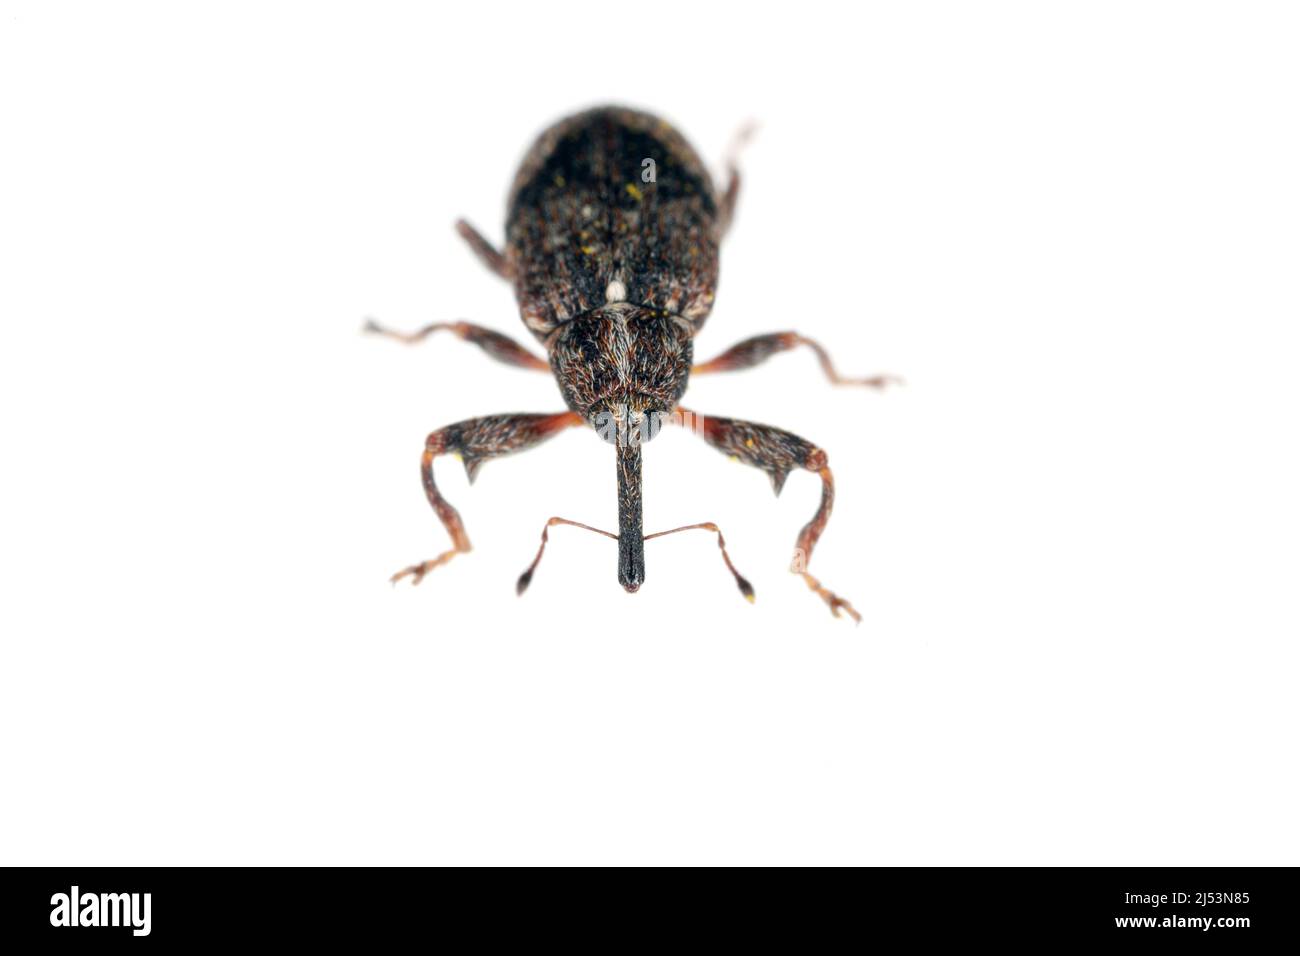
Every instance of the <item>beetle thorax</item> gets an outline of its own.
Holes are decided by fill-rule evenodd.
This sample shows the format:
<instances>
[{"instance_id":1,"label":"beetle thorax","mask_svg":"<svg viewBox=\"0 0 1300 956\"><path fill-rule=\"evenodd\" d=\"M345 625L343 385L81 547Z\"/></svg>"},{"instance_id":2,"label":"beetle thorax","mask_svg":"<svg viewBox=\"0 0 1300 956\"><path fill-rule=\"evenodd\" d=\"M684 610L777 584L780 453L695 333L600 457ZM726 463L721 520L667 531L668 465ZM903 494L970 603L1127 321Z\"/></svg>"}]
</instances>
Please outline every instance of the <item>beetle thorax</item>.
<instances>
[{"instance_id":1,"label":"beetle thorax","mask_svg":"<svg viewBox=\"0 0 1300 956\"><path fill-rule=\"evenodd\" d=\"M692 360L692 327L683 319L662 311L624 303L612 303L562 325L554 332L550 352L551 365L569 408L585 417L608 442L634 431L646 439L653 437L660 417L672 412L686 388Z\"/></svg>"}]
</instances>

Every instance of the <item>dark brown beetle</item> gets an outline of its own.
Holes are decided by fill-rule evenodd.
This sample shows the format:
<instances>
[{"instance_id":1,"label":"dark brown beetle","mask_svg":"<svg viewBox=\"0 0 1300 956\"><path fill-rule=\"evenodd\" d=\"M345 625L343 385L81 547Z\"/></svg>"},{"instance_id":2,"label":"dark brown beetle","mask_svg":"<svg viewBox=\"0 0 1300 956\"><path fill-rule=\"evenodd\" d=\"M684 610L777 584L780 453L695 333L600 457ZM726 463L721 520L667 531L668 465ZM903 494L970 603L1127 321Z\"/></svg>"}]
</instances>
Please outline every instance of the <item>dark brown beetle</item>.
<instances>
[{"instance_id":1,"label":"dark brown beetle","mask_svg":"<svg viewBox=\"0 0 1300 956\"><path fill-rule=\"evenodd\" d=\"M371 321L366 329L414 344L437 330L449 330L507 364L554 374L570 411L556 414L504 414L471 419L436 430L427 440L420 467L426 496L453 540L451 550L393 575L417 583L432 569L471 547L459 515L433 481L433 459L452 452L462 457L471 481L484 460L532 447L567 427L587 423L616 447L620 530L617 535L561 518L548 520L536 558L518 581L519 594L527 587L545 548L548 528L561 523L586 528L618 541L618 580L629 593L645 580L644 540L695 527L716 532L723 557L746 598L753 600L753 589L732 565L717 525L704 523L642 537L641 446L666 422L690 426L714 447L767 472L778 495L789 472L800 467L819 474L823 488L820 507L798 536L792 567L838 616L841 608L859 621L857 611L807 573L807 563L831 513L835 489L824 451L794 434L769 426L690 413L679 406L690 375L750 368L776 353L804 344L814 350L831 382L883 387L890 378L841 379L820 345L792 331L746 339L710 361L692 366L692 343L712 309L719 273L719 245L733 218L740 180L733 160L725 189L716 189L697 153L673 127L652 115L620 108L599 108L570 117L545 130L525 157L509 195L504 255L463 220L457 230L490 269L513 283L524 323L546 351L546 361L504 335L466 322L436 323L410 334L387 331Z\"/></svg>"}]
</instances>

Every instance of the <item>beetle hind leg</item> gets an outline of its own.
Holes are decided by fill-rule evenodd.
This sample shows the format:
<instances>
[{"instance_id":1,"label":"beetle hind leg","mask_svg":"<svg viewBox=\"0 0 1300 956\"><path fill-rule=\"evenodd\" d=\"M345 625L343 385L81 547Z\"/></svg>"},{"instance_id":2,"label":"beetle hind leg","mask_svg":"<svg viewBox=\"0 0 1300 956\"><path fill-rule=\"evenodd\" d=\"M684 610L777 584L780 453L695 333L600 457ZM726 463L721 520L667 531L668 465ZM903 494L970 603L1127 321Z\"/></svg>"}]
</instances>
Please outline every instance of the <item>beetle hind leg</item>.
<instances>
[{"instance_id":1,"label":"beetle hind leg","mask_svg":"<svg viewBox=\"0 0 1300 956\"><path fill-rule=\"evenodd\" d=\"M513 270L504 254L499 251L466 220L460 218L456 223L456 230L484 265L491 271L503 279L510 280L515 276Z\"/></svg>"},{"instance_id":2,"label":"beetle hind leg","mask_svg":"<svg viewBox=\"0 0 1300 956\"><path fill-rule=\"evenodd\" d=\"M751 120L738 130L727 153L725 164L727 175L726 185L722 188L719 209L720 234L725 235L729 230L733 222L741 184L741 176L738 165L739 154L757 130L757 124Z\"/></svg>"}]
</instances>

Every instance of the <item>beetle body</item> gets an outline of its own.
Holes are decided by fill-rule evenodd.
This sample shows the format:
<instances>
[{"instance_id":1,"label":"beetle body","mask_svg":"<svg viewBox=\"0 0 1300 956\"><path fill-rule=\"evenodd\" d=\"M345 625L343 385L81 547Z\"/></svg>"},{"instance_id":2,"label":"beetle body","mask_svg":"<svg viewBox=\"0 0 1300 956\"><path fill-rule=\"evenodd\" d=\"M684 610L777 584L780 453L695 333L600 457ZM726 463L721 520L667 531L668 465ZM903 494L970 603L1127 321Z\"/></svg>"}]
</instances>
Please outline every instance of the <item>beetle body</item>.
<instances>
[{"instance_id":1,"label":"beetle body","mask_svg":"<svg viewBox=\"0 0 1300 956\"><path fill-rule=\"evenodd\" d=\"M568 407L618 446L620 584L636 591L644 576L641 518L641 440L656 433L658 417L670 414L686 390L693 355L692 340L712 308L718 278L721 231L717 198L711 179L696 152L670 125L648 114L619 108L599 108L565 119L543 132L526 156L515 179L508 204L506 257L524 324L543 345Z\"/></svg>"},{"instance_id":2,"label":"beetle body","mask_svg":"<svg viewBox=\"0 0 1300 956\"><path fill-rule=\"evenodd\" d=\"M507 250L523 321L543 345L559 325L608 306L635 306L676 316L697 332L711 310L718 281L718 254L722 227L716 190L697 153L670 125L648 114L618 108L601 108L563 120L541 134L525 158L511 188L506 226Z\"/></svg>"},{"instance_id":3,"label":"beetle body","mask_svg":"<svg viewBox=\"0 0 1300 956\"><path fill-rule=\"evenodd\" d=\"M413 334L390 332L370 322L369 329L410 343L439 330L449 330L506 363L553 373L569 411L565 413L490 415L445 427L428 436L420 469L427 498L452 538L453 550L394 574L418 583L428 571L471 547L457 511L441 496L433 477L433 458L452 451L462 456L471 478L484 460L531 447L570 426L587 424L616 447L619 526L617 535L561 518L551 518L547 525L578 525L618 541L618 579L627 591L637 591L645 578L644 541L670 532L642 535L642 444L682 410L679 405L691 375L749 368L782 351L805 345L815 351L827 376L835 383L883 386L889 378L848 379L838 376L820 345L792 331L747 338L708 362L693 365L693 340L712 310L719 278L719 248L733 217L740 179L733 162L725 188L717 189L695 150L671 125L647 113L607 106L571 116L543 131L526 154L510 190L503 253L462 220L457 229L487 266L513 284L523 324L546 351L545 361L502 334L465 322L432 324ZM852 607L807 574L807 561L828 520L835 492L824 450L797 436L768 425L689 414L703 440L738 460L765 470L778 494L791 470L816 472L824 485L819 510L799 534L791 567L837 614ZM716 524L705 522L672 531L700 528L716 532L722 554L742 593L752 600L753 588L733 567ZM545 528L537 557L517 583L520 594L528 586L548 538Z\"/></svg>"}]
</instances>

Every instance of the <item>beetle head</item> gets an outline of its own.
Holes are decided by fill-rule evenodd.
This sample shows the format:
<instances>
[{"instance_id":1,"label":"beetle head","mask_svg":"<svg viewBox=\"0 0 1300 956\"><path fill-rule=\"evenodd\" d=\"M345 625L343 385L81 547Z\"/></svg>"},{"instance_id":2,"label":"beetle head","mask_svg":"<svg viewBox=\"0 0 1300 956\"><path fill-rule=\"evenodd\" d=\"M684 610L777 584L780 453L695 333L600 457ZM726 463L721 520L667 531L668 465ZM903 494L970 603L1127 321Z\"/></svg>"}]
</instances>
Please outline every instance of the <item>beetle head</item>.
<instances>
[{"instance_id":1,"label":"beetle head","mask_svg":"<svg viewBox=\"0 0 1300 956\"><path fill-rule=\"evenodd\" d=\"M653 438L686 389L692 358L692 332L687 322L662 311L617 302L561 325L551 351L551 366L570 408L585 417L602 438L613 445L640 444Z\"/></svg>"}]
</instances>

